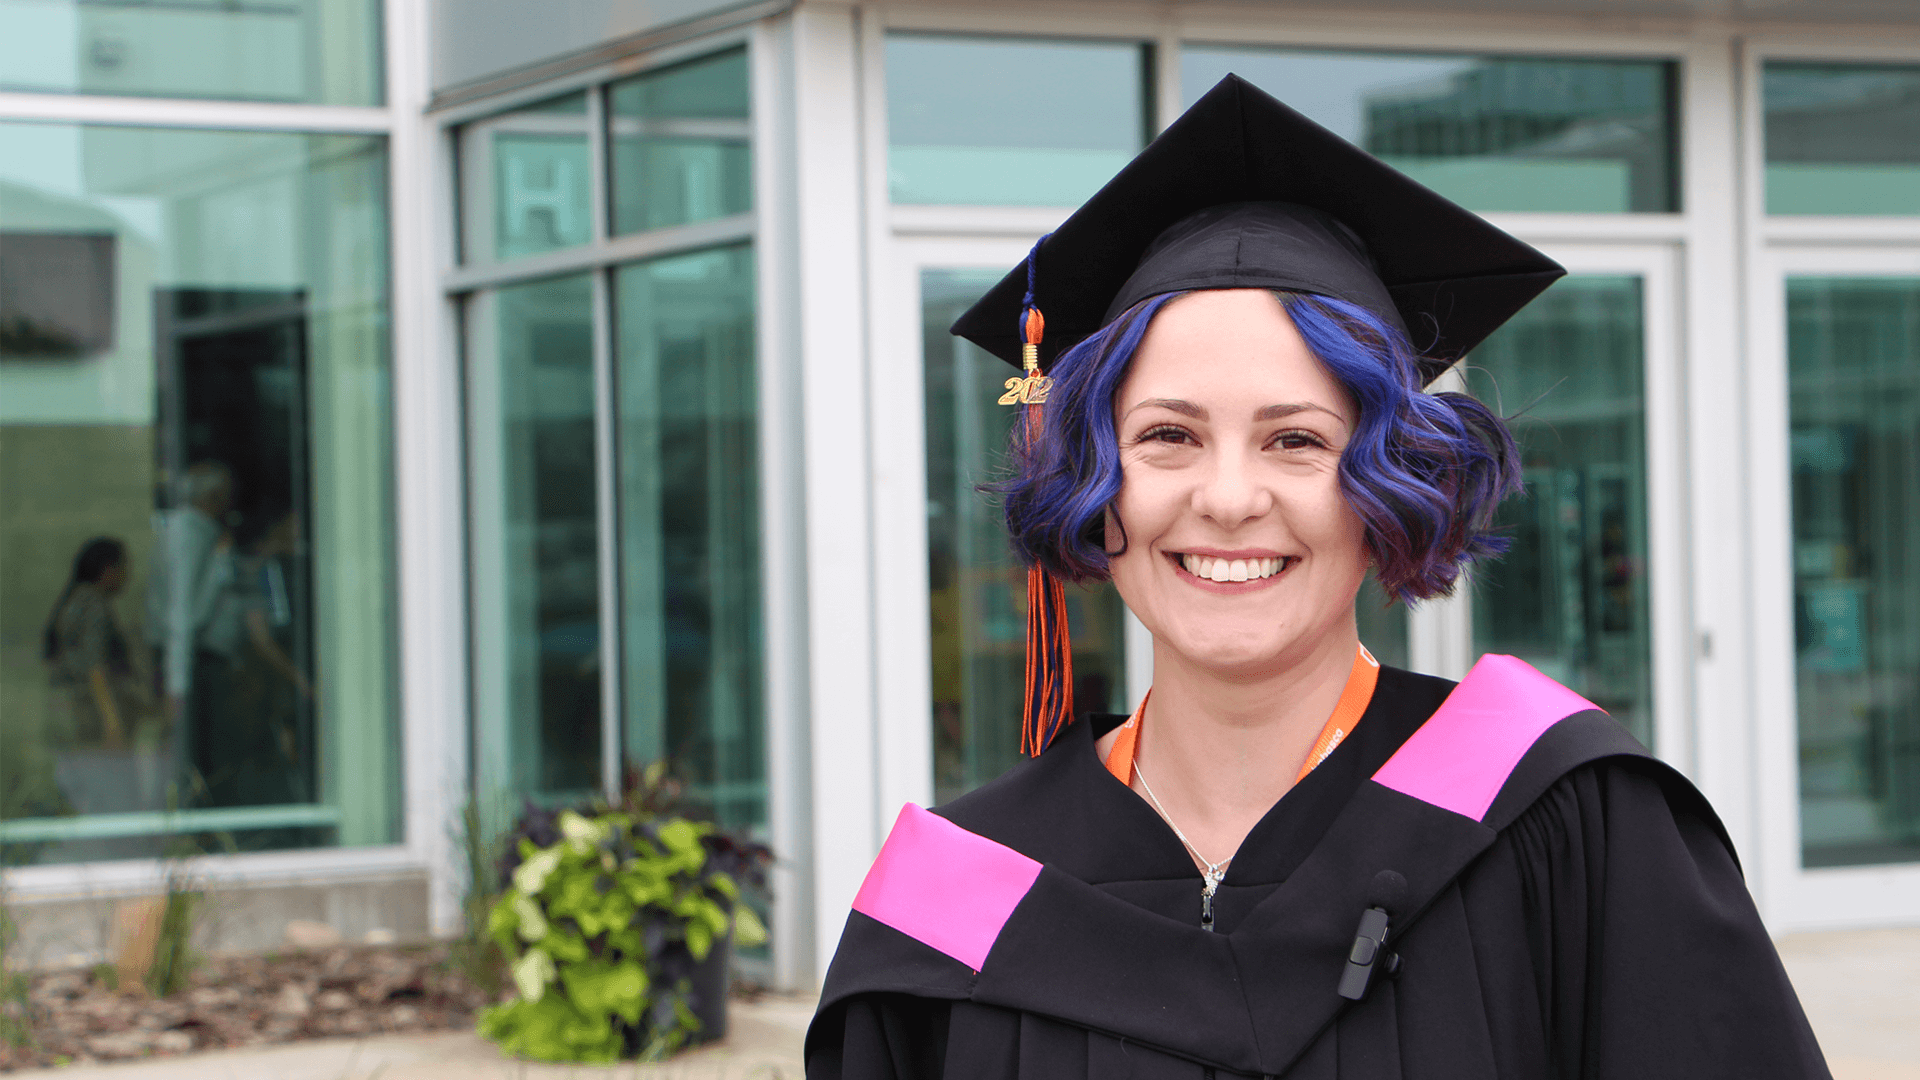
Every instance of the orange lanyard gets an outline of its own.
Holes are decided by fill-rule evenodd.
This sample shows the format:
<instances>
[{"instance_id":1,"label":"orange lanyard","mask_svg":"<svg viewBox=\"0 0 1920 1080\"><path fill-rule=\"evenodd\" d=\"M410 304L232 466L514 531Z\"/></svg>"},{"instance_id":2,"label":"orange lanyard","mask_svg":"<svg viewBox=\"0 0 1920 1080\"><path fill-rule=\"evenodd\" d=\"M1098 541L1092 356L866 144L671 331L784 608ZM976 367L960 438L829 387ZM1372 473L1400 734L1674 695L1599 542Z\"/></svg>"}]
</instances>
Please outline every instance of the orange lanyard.
<instances>
[{"instance_id":1,"label":"orange lanyard","mask_svg":"<svg viewBox=\"0 0 1920 1080\"><path fill-rule=\"evenodd\" d=\"M1361 644L1341 697L1306 758L1295 781L1303 779L1331 754L1356 725L1369 704L1376 685L1379 669L1378 661ZM1124 784L1131 786L1138 735L1145 707L1151 690L1124 725L1104 761L1108 771Z\"/></svg>"}]
</instances>

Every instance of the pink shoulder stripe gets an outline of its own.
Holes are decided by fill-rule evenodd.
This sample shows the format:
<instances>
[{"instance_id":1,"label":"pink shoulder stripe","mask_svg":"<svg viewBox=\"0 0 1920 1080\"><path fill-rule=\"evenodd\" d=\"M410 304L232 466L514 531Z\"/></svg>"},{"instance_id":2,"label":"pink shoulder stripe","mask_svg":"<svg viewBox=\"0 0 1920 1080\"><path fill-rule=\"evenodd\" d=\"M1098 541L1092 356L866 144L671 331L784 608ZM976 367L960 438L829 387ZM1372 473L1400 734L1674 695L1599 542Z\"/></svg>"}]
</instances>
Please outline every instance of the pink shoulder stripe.
<instances>
[{"instance_id":1,"label":"pink shoulder stripe","mask_svg":"<svg viewBox=\"0 0 1920 1080\"><path fill-rule=\"evenodd\" d=\"M853 908L979 971L1007 919L1038 877L1042 864L1010 848L970 832L910 802L903 807L890 834L855 898Z\"/></svg>"},{"instance_id":2,"label":"pink shoulder stripe","mask_svg":"<svg viewBox=\"0 0 1920 1080\"><path fill-rule=\"evenodd\" d=\"M1485 654L1433 715L1372 777L1383 786L1480 821L1520 760L1542 734L1560 720L1583 711L1598 710L1595 705L1513 656Z\"/></svg>"}]
</instances>

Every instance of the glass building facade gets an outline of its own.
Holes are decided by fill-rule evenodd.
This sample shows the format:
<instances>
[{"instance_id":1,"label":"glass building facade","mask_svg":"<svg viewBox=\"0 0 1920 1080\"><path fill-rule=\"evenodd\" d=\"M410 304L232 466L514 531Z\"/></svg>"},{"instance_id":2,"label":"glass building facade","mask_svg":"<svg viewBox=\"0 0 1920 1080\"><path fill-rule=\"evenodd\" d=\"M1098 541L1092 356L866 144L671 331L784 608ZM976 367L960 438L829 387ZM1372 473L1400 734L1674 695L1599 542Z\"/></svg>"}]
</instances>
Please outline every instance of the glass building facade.
<instances>
[{"instance_id":1,"label":"glass building facade","mask_svg":"<svg viewBox=\"0 0 1920 1080\"><path fill-rule=\"evenodd\" d=\"M1513 419L1527 493L1500 511L1509 555L1475 570L1452 596L1407 609L1367 584L1356 608L1363 639L1384 662L1457 679L1485 652L1513 653L1592 699L1702 786L1750 862L1762 907L1776 928L1912 922L1920 865L1920 640L1905 622L1920 320L1920 22L1867 12L1868 33L1803 0L1685 35L1548 1L1484 5L1485 35L1413 3L1302 27L1277 10L1057 13L1010 8L681 4L672 24L623 4L602 24L504 0L431 10L422 0L132 4L0 0L0 873L33 927L90 880L153 888L155 857L194 851L211 888L404 881L416 933L450 931L459 914L454 828L469 800L494 830L526 804L569 805L615 793L651 762L671 763L695 813L774 845L773 942L755 978L798 987L818 978L852 894L900 804L950 800L1016 763L1025 590L986 486L1007 468L1001 364L945 332L953 317L1228 71L1563 261L1571 272L1436 386L1476 394ZM1151 640L1104 585L1069 593L1078 707L1126 712L1152 682Z\"/></svg>"}]
</instances>

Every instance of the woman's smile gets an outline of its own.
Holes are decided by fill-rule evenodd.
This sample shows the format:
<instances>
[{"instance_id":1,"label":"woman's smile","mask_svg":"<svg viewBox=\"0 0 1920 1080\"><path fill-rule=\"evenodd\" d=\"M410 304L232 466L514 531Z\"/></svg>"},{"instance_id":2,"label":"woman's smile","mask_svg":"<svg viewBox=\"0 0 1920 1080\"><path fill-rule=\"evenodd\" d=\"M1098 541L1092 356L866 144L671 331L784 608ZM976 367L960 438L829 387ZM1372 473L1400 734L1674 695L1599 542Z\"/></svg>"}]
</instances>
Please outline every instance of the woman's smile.
<instances>
[{"instance_id":1,"label":"woman's smile","mask_svg":"<svg viewBox=\"0 0 1920 1080\"><path fill-rule=\"evenodd\" d=\"M1298 557L1263 551L1224 551L1208 549L1196 549L1190 551L1170 553L1168 557L1181 575L1196 586L1230 594L1246 592L1271 584L1299 561Z\"/></svg>"}]
</instances>

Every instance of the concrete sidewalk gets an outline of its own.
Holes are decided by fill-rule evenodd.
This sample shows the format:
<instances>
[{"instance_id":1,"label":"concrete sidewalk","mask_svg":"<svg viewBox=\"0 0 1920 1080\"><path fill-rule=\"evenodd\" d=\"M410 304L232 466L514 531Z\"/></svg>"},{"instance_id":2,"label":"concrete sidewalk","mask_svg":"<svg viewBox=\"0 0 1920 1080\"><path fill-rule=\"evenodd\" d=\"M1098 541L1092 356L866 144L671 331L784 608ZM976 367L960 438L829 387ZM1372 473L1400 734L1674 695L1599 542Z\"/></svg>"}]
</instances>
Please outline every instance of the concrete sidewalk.
<instances>
[{"instance_id":1,"label":"concrete sidewalk","mask_svg":"<svg viewBox=\"0 0 1920 1080\"><path fill-rule=\"evenodd\" d=\"M558 1066L511 1061L471 1032L306 1041L245 1050L214 1051L157 1060L17 1073L19 1080L495 1080L802 1080L801 1043L814 1005L810 998L768 996L756 1002L733 1002L729 1040L660 1065ZM1920 928L1912 929L1793 935L1780 941L1780 951L1828 1057L1836 1080L1920 1080Z\"/></svg>"}]
</instances>

